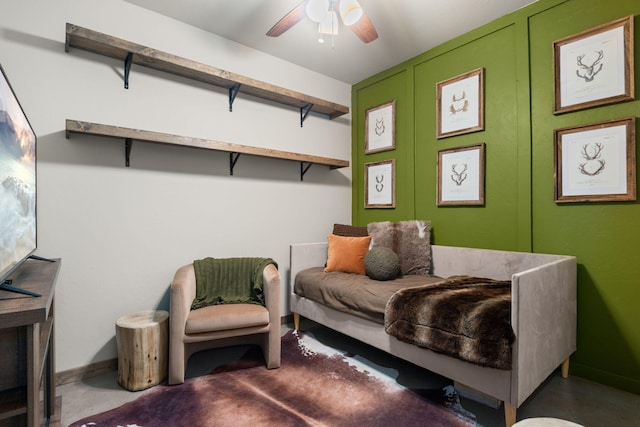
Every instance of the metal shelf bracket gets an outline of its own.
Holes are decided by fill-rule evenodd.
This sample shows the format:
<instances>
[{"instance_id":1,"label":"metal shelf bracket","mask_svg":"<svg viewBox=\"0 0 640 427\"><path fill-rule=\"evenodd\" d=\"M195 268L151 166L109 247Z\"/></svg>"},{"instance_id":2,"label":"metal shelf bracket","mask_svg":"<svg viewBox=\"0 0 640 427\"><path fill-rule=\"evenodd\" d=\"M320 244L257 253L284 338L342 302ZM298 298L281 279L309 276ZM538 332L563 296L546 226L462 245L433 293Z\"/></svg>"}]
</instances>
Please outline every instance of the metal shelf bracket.
<instances>
[{"instance_id":1,"label":"metal shelf bracket","mask_svg":"<svg viewBox=\"0 0 640 427\"><path fill-rule=\"evenodd\" d=\"M233 175L233 171L235 166L237 162L239 157L240 157L241 153L237 153L231 152L230 155L230 175Z\"/></svg>"},{"instance_id":2,"label":"metal shelf bracket","mask_svg":"<svg viewBox=\"0 0 640 427\"><path fill-rule=\"evenodd\" d=\"M240 83L235 84L229 88L229 111L232 112L233 104L238 93L241 85Z\"/></svg>"},{"instance_id":3,"label":"metal shelf bracket","mask_svg":"<svg viewBox=\"0 0 640 427\"><path fill-rule=\"evenodd\" d=\"M300 180L303 181L304 176L309 169L312 165L314 163L301 161L300 164Z\"/></svg>"},{"instance_id":4,"label":"metal shelf bracket","mask_svg":"<svg viewBox=\"0 0 640 427\"><path fill-rule=\"evenodd\" d=\"M303 127L303 124L314 105L313 103L309 103L304 106L300 108L300 127Z\"/></svg>"},{"instance_id":5,"label":"metal shelf bracket","mask_svg":"<svg viewBox=\"0 0 640 427\"><path fill-rule=\"evenodd\" d=\"M132 63L133 56L133 52L129 52L126 57L124 63L124 88L127 89L129 88L129 76Z\"/></svg>"},{"instance_id":6,"label":"metal shelf bracket","mask_svg":"<svg viewBox=\"0 0 640 427\"><path fill-rule=\"evenodd\" d=\"M130 155L133 143L133 140L130 138L126 138L125 141L125 157L126 167L130 167Z\"/></svg>"}]
</instances>

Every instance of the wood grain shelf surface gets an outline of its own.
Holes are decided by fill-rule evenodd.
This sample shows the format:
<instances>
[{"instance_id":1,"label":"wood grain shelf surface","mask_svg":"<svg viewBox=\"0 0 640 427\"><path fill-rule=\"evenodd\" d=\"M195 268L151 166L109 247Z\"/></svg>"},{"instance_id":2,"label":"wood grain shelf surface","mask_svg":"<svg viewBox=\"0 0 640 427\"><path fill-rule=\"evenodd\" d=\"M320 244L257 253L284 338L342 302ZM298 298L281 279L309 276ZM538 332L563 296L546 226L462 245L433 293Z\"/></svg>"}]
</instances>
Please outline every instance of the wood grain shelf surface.
<instances>
[{"instance_id":1,"label":"wood grain shelf surface","mask_svg":"<svg viewBox=\"0 0 640 427\"><path fill-rule=\"evenodd\" d=\"M54 259L53 262L32 260L28 260L14 272L15 283L24 283L24 286L18 286L33 292L39 293L41 297L29 297L0 290L0 326L4 328L15 327L38 323L46 322L49 316L53 295L50 282L56 280L60 264L59 259ZM31 268L33 264L41 266L39 268Z\"/></svg>"},{"instance_id":2,"label":"wood grain shelf surface","mask_svg":"<svg viewBox=\"0 0 640 427\"><path fill-rule=\"evenodd\" d=\"M67 22L65 50L69 51L70 46L124 61L132 53L131 59L133 63L214 85L229 89L240 83L239 92L278 103L302 109L312 103L311 111L326 115L331 119L337 118L349 112L349 107L267 83L236 74L174 55L72 24Z\"/></svg>"},{"instance_id":3,"label":"wood grain shelf surface","mask_svg":"<svg viewBox=\"0 0 640 427\"><path fill-rule=\"evenodd\" d=\"M332 169L348 167L350 161L269 149L217 141L156 132L74 120L66 119L66 132L67 138L74 133L134 140L147 142L212 150L238 154L245 154L257 156L296 161L313 164L326 165Z\"/></svg>"},{"instance_id":4,"label":"wood grain shelf surface","mask_svg":"<svg viewBox=\"0 0 640 427\"><path fill-rule=\"evenodd\" d=\"M19 387L13 389L0 391L0 420L5 420L19 415L26 414L27 411L26 404L27 387Z\"/></svg>"}]
</instances>

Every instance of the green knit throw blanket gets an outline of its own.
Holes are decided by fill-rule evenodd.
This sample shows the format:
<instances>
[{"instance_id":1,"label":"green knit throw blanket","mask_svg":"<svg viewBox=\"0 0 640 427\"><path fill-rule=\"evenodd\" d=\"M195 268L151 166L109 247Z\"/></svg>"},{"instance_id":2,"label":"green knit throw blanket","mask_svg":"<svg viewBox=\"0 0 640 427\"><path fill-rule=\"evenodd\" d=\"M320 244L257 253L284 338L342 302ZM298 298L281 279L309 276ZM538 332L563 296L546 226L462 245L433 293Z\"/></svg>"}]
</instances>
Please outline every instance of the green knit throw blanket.
<instances>
[{"instance_id":1,"label":"green knit throw blanket","mask_svg":"<svg viewBox=\"0 0 640 427\"><path fill-rule=\"evenodd\" d=\"M196 279L196 297L192 303L191 310L193 310L212 305L222 304L247 303L265 305L263 287L263 270L269 264L274 264L277 269L277 264L272 258L233 258L219 259L211 257L193 261Z\"/></svg>"}]
</instances>

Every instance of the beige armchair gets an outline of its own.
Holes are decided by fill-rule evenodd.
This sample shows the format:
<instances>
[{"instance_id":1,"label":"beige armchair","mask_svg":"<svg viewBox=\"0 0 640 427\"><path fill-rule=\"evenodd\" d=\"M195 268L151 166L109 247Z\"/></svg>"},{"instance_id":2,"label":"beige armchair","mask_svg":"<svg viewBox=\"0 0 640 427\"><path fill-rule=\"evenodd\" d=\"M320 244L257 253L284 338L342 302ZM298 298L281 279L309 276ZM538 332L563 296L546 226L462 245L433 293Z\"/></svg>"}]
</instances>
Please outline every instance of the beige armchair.
<instances>
[{"instance_id":1,"label":"beige armchair","mask_svg":"<svg viewBox=\"0 0 640 427\"><path fill-rule=\"evenodd\" d=\"M267 368L271 369L280 367L281 344L280 305L280 274L273 264L266 265L263 272L263 283L265 306L254 304L220 304L191 310L191 305L196 295L196 280L193 263L178 269L171 284L170 295L170 313L169 366L168 381L170 385L183 383L189 357L196 352L207 349L239 344L257 344L262 348Z\"/></svg>"}]
</instances>

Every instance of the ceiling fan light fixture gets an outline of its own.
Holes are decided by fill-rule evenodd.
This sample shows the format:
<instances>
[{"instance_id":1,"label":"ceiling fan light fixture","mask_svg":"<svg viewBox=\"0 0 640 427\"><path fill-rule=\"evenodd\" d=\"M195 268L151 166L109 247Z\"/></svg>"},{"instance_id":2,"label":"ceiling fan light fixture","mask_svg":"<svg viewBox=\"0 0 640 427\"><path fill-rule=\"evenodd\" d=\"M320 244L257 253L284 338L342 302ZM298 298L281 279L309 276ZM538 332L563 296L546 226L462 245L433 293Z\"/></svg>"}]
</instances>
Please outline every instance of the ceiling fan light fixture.
<instances>
[{"instance_id":1,"label":"ceiling fan light fixture","mask_svg":"<svg viewBox=\"0 0 640 427\"><path fill-rule=\"evenodd\" d=\"M330 4L328 0L308 0L306 7L306 11L307 15L312 21L320 23L325 19L328 14Z\"/></svg>"},{"instance_id":2,"label":"ceiling fan light fixture","mask_svg":"<svg viewBox=\"0 0 640 427\"><path fill-rule=\"evenodd\" d=\"M340 15L344 24L348 26L355 24L362 17L363 13L362 8L357 0L340 0L339 9Z\"/></svg>"},{"instance_id":3,"label":"ceiling fan light fixture","mask_svg":"<svg viewBox=\"0 0 640 427\"><path fill-rule=\"evenodd\" d=\"M320 22L319 27L319 34L337 35L339 31L337 14L333 10L329 10L327 14L324 19Z\"/></svg>"},{"instance_id":4,"label":"ceiling fan light fixture","mask_svg":"<svg viewBox=\"0 0 640 427\"><path fill-rule=\"evenodd\" d=\"M373 24L357 0L299 0L298 5L276 22L266 35L270 37L277 37L307 17L319 24L320 43L326 41L325 35L331 35L331 43L333 47L335 37L339 31L339 19L336 15L340 14L342 22L345 26L350 26L353 33L364 43L370 43L378 38L378 34Z\"/></svg>"}]
</instances>

